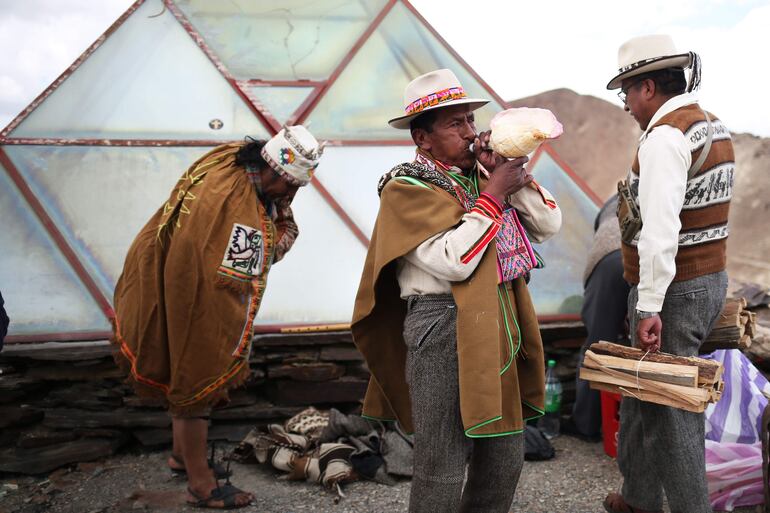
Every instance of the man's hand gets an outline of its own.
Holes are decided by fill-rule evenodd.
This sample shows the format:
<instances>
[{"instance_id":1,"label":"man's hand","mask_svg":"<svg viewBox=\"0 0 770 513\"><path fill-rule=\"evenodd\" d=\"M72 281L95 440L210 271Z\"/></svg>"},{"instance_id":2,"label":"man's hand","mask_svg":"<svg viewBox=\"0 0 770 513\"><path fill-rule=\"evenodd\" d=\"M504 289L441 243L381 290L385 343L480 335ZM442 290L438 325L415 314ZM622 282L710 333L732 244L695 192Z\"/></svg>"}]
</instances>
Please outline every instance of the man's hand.
<instances>
[{"instance_id":1,"label":"man's hand","mask_svg":"<svg viewBox=\"0 0 770 513\"><path fill-rule=\"evenodd\" d=\"M639 320L637 326L636 334L640 345L643 350L653 352L658 352L661 347L661 340L662 322L659 315L655 315L655 316Z\"/></svg>"},{"instance_id":2,"label":"man's hand","mask_svg":"<svg viewBox=\"0 0 770 513\"><path fill-rule=\"evenodd\" d=\"M497 166L504 163L507 159L496 153L489 147L489 142L491 131L487 131L479 134L474 141L474 153L477 161L481 163L484 168L491 173L495 170Z\"/></svg>"},{"instance_id":3,"label":"man's hand","mask_svg":"<svg viewBox=\"0 0 770 513\"><path fill-rule=\"evenodd\" d=\"M504 203L507 197L528 185L533 180L533 176L527 172L523 165L530 160L526 157L519 157L510 161L506 159L504 163L498 165L492 174L484 190L488 194L494 196L500 203Z\"/></svg>"}]
</instances>

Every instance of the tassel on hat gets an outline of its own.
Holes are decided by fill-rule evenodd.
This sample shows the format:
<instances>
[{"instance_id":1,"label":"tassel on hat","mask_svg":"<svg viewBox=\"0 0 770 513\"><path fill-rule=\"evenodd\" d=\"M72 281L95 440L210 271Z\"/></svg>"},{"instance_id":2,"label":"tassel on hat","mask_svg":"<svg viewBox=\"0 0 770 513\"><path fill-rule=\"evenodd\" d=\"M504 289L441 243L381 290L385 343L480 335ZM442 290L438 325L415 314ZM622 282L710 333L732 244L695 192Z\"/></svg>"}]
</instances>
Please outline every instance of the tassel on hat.
<instances>
[{"instance_id":1,"label":"tassel on hat","mask_svg":"<svg viewBox=\"0 0 770 513\"><path fill-rule=\"evenodd\" d=\"M701 81L701 60L698 54L694 52L689 52L690 58L690 76L688 84L686 91L689 93L694 91L698 89L700 85Z\"/></svg>"}]
</instances>

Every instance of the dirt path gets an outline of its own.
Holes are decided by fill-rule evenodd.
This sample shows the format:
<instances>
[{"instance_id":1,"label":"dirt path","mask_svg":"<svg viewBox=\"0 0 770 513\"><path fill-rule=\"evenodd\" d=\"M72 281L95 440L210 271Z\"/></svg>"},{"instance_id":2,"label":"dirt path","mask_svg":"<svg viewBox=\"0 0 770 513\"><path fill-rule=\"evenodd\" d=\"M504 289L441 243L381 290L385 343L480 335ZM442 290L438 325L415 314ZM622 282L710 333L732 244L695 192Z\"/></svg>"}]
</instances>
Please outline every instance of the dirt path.
<instances>
[{"instance_id":1,"label":"dirt path","mask_svg":"<svg viewBox=\"0 0 770 513\"><path fill-rule=\"evenodd\" d=\"M75 468L56 471L47 478L0 478L0 513L94 513L147 511L174 512L201 511L184 505L184 482L171 476L164 466L166 453L156 452L147 454L123 454L105 461L79 465ZM511 511L533 513L594 513L602 511L601 501L608 491L616 489L620 482L616 462L603 454L601 444L588 444L570 437L560 437L554 441L558 457L548 462L526 462ZM410 481L401 481L393 487L369 482L354 483L344 487L345 498L336 505L333 496L314 484L279 480L274 472L262 466L233 464L234 484L257 493L257 503L240 511L251 513L367 513L406 512ZM762 511L753 508L734 511L744 513Z\"/></svg>"}]
</instances>

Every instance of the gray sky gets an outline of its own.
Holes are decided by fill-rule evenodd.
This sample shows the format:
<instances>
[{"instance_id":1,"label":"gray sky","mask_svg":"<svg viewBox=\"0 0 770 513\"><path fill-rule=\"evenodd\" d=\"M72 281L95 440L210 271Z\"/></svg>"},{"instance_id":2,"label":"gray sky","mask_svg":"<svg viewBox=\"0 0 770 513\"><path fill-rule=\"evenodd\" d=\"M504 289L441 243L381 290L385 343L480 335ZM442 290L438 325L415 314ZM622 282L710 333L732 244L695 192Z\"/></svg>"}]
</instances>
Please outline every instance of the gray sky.
<instances>
[{"instance_id":1,"label":"gray sky","mask_svg":"<svg viewBox=\"0 0 770 513\"><path fill-rule=\"evenodd\" d=\"M483 0L465 3L462 9L447 8L447 0L413 0L413 4L443 36L504 99L513 99L561 87L596 96L618 103L615 93L603 89L617 67L617 47L629 37L650 33L670 33L682 51L694 50L701 54L703 61L702 103L735 131L770 137L770 105L764 92L770 82L770 68L765 63L770 45L770 0L648 0L643 5L606 0L527 2L504 0ZM0 0L0 126L5 126L85 50L133 1L123 0Z\"/></svg>"}]
</instances>

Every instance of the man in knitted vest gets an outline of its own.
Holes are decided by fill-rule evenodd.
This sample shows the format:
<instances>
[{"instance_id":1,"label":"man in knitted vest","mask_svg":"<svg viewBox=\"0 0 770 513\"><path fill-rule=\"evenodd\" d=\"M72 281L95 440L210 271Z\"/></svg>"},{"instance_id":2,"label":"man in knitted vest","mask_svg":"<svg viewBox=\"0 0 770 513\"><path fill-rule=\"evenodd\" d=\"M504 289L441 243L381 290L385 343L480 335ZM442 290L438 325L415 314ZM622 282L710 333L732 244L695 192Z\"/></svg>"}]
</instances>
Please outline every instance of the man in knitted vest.
<instances>
[{"instance_id":1,"label":"man in knitted vest","mask_svg":"<svg viewBox=\"0 0 770 513\"><path fill-rule=\"evenodd\" d=\"M621 199L619 214L623 236L622 252L625 278L632 286L628 301L632 340L644 350L695 356L722 309L727 288L726 261L727 220L735 166L730 133L716 116L701 109L693 93L700 81L700 61L697 54L677 52L670 37L659 35L633 38L619 49L620 73L609 82L608 89L618 88L626 109L644 130L627 182L619 184ZM634 512L661 511L664 491L672 512L702 513L711 511L705 474L704 415L625 397L622 404L618 452L618 464L624 479L622 494L610 494L603 504L608 512ZM691 68L688 84L684 70ZM633 219L637 211L641 219Z\"/></svg>"}]
</instances>

